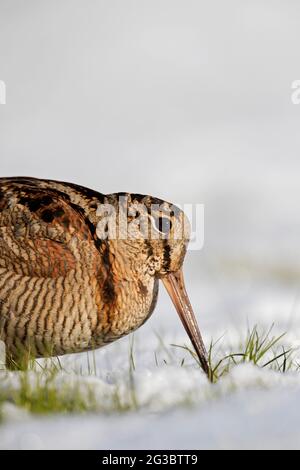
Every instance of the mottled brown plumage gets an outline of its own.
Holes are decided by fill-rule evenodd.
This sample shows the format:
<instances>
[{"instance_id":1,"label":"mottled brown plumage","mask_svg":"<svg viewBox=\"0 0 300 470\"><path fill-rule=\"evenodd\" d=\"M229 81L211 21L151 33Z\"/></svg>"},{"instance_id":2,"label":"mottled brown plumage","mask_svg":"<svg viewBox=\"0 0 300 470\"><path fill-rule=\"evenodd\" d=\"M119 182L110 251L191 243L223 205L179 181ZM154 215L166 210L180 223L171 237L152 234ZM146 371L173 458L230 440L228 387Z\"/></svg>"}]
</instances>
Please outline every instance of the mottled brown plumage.
<instances>
[{"instance_id":1,"label":"mottled brown plumage","mask_svg":"<svg viewBox=\"0 0 300 470\"><path fill-rule=\"evenodd\" d=\"M103 346L135 330L149 318L156 305L159 278L163 279L171 296L180 297L187 303L182 279L177 276L184 259L188 240L186 236L177 239L171 236L174 230L187 222L183 212L167 203L151 197L132 194L120 194L104 195L75 184L29 178L0 178L0 337L6 345L8 366L20 366L26 362L29 356L42 357L84 351ZM161 236L157 239L136 236L139 226L134 225L138 212L127 212L127 223L132 223L131 238L122 234L121 221L120 199L129 201L130 205L141 204L146 207L145 219L151 219L152 225ZM181 314L184 324L197 350L204 369L208 371L204 348L196 325L186 324ZM118 234L108 239L98 233L113 217L99 209L107 205L114 208ZM176 308L182 313L185 307L175 301ZM188 316L193 314L189 303L186 311ZM149 212L153 205L160 206L159 210ZM166 220L170 222L169 228L162 227ZM175 293L178 286L181 293Z\"/></svg>"}]
</instances>

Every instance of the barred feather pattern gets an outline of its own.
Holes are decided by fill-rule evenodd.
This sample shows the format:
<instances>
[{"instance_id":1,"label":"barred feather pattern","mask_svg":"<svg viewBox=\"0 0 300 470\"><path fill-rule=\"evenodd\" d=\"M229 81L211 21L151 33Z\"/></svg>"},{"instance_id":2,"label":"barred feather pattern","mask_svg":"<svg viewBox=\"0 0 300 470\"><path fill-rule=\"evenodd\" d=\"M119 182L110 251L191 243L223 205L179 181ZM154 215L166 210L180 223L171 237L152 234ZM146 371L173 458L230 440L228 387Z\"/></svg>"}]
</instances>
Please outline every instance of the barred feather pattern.
<instances>
[{"instance_id":1,"label":"barred feather pattern","mask_svg":"<svg viewBox=\"0 0 300 470\"><path fill-rule=\"evenodd\" d=\"M84 351L103 346L133 331L143 323L154 310L157 297L158 283L155 279L148 277L144 286L139 279L129 276L121 250L97 239L96 230L97 219L96 210L97 203L105 201L106 196L73 184L29 178L0 178L0 339L5 342L8 354L16 360L23 351L29 351L35 358Z\"/></svg>"}]
</instances>

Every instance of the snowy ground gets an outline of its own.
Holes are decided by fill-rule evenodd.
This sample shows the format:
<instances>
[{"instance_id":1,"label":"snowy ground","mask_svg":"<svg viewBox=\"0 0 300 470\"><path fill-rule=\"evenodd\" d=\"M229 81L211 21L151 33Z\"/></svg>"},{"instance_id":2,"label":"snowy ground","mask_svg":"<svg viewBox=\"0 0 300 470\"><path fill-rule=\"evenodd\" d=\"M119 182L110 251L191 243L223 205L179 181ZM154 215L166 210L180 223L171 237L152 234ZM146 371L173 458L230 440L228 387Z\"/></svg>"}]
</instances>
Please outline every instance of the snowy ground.
<instances>
[{"instance_id":1,"label":"snowy ground","mask_svg":"<svg viewBox=\"0 0 300 470\"><path fill-rule=\"evenodd\" d=\"M0 428L0 448L25 449L81 448L86 449L177 448L184 449L201 448L233 449L242 448L300 448L299 408L297 404L300 391L300 373L290 372L286 374L260 369L249 364L238 366L216 385L209 384L186 353L170 347L170 343L184 344L188 342L177 317L166 296L162 290L161 301L157 311L145 327L135 334L134 351L135 369L134 374L136 400L140 410L121 413L113 410L112 400L117 384L119 397L126 402L128 395L129 341L125 339L99 351L95 354L96 374L88 375L87 355L68 356L62 360L67 372L60 372L56 378L57 387L79 383L83 394L92 388L100 409L92 413L36 417L8 403L3 408L4 421ZM190 286L194 305L205 305L199 317L206 342L224 335L221 344L225 351L229 344L237 346L242 336L246 333L247 321L251 324L258 323L266 328L275 321L275 332L289 331L283 341L286 346L299 347L300 324L297 312L297 288L279 286L277 281L261 284L261 289L254 285L240 283L238 295L234 291L235 282L227 283L221 287L204 282L197 290L195 285ZM3 371L1 387L18 386L18 374L12 373L7 376ZM162 336L166 350L160 346L155 332ZM186 360L186 367L179 367L183 356Z\"/></svg>"},{"instance_id":2,"label":"snowy ground","mask_svg":"<svg viewBox=\"0 0 300 470\"><path fill-rule=\"evenodd\" d=\"M196 409L188 410L178 410L162 413L141 413L128 416L110 416L104 415L72 417L57 417L36 419L18 415L1 429L1 448L6 449L148 449L276 449L291 448L300 449L300 434L299 425L300 413L298 404L300 388L298 378L290 377L284 382L270 375L267 389L257 388L254 371L250 368L236 371L235 380L245 379L245 373L250 379L244 389L222 397L217 400L209 401ZM254 383L251 388L251 376Z\"/></svg>"}]
</instances>

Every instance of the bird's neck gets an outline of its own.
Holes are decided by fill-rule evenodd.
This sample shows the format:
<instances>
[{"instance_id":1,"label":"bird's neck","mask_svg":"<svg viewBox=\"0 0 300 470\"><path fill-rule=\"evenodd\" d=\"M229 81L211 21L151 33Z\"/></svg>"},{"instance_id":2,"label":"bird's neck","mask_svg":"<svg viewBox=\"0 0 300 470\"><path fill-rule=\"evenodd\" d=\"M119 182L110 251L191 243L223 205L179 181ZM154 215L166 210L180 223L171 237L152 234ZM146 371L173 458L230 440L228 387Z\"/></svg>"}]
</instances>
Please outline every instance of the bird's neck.
<instances>
[{"instance_id":1,"label":"bird's neck","mask_svg":"<svg viewBox=\"0 0 300 470\"><path fill-rule=\"evenodd\" d=\"M131 246L119 241L118 242L108 241L108 250L104 257L104 261L106 272L104 279L100 286L101 296L105 308L110 319L110 332L112 340L132 332L144 323L154 310L156 302L158 287L158 281L147 273L145 269L146 263L146 259L141 251L134 252L134 248Z\"/></svg>"},{"instance_id":2,"label":"bird's neck","mask_svg":"<svg viewBox=\"0 0 300 470\"><path fill-rule=\"evenodd\" d=\"M147 254L145 253L137 247L123 240L109 241L108 245L109 267L116 281L125 281L135 283L142 277L149 277L146 270Z\"/></svg>"}]
</instances>

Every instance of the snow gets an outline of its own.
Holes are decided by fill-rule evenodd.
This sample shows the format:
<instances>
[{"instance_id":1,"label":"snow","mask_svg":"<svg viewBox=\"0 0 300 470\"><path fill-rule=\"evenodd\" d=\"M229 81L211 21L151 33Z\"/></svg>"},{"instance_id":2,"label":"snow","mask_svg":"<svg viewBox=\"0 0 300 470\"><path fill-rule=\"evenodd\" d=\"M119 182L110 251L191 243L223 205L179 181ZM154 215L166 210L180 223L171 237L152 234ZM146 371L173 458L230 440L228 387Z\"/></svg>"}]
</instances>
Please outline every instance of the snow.
<instances>
[{"instance_id":1,"label":"snow","mask_svg":"<svg viewBox=\"0 0 300 470\"><path fill-rule=\"evenodd\" d=\"M64 370L58 373L55 379L55 387L70 394L79 387L81 394L89 400L89 391L93 389L93 397L99 405L93 412L77 415L53 415L37 417L6 402L3 412L4 421L0 427L0 448L5 449L151 449L229 449L300 448L300 410L297 404L300 391L300 374L296 372L281 373L245 364L236 367L215 385L210 384L185 351L170 347L170 343L189 344L174 311L170 307L167 297L163 294L157 311L147 325L136 333L133 346L135 366L133 373L135 399L139 405L139 410L121 413L114 409L114 398L116 390L123 405L130 402L129 349L132 339L124 339L95 353L96 372L90 373L92 358L88 362L87 355L68 356L61 359ZM210 306L210 311L200 316L205 339L223 334L220 347L225 349L231 345L237 345L246 330L246 317L237 315L234 323L231 316L216 314L214 304L208 294L211 290L206 286L206 297L202 298L203 303ZM268 289L262 289L256 303L249 306L247 298L240 305L241 310L248 308L247 316L249 322L258 320L262 308L265 313L259 324L269 327L271 320L277 320L276 307L288 320L290 289L282 290L281 302L278 306L279 290L273 297L273 287ZM20 375L14 372L1 371L1 389L16 389L19 385ZM293 318L293 326L283 341L286 346L291 344L298 345L299 320ZM164 339L163 347L153 331L159 331ZM35 384L36 375L33 371L29 376L30 383ZM183 356L186 361L185 367L179 367ZM200 292L193 291L192 296L196 299ZM283 322L277 332L282 332Z\"/></svg>"},{"instance_id":2,"label":"snow","mask_svg":"<svg viewBox=\"0 0 300 470\"><path fill-rule=\"evenodd\" d=\"M289 374L284 378L276 373L259 371L251 365L236 368L230 379L227 379L213 390L213 386L207 384L197 388L202 396L212 394L194 409L177 409L161 412L148 411L126 415L92 415L63 417L59 416L38 419L28 416L19 410L20 415L18 420L15 409L5 412L10 418L0 431L0 448L5 449L140 449L214 449L268 449L299 448L300 440L300 431L299 426L300 412L298 404L300 388L300 380L297 375ZM166 376L174 379L174 371L169 371L164 378L152 376L155 388L162 384L161 394L167 393L173 384L166 385ZM227 393L233 386L237 387L234 393Z\"/></svg>"}]
</instances>

